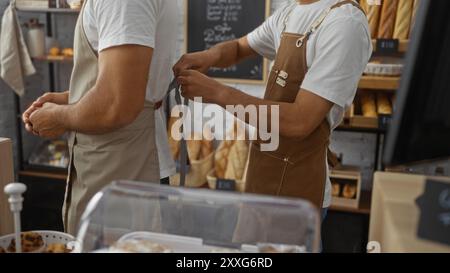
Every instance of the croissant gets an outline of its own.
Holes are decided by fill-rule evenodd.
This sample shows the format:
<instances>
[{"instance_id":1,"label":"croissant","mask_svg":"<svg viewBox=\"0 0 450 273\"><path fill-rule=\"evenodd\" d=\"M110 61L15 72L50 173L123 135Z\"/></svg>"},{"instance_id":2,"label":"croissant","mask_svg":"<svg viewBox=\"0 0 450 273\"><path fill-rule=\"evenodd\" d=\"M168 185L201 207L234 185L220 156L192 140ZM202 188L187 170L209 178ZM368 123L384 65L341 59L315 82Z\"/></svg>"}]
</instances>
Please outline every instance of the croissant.
<instances>
[{"instance_id":1,"label":"croissant","mask_svg":"<svg viewBox=\"0 0 450 273\"><path fill-rule=\"evenodd\" d=\"M236 141L234 145L231 148L228 158L228 163L225 174L225 179L237 180L241 180L243 177L248 157L249 147L246 141Z\"/></svg>"}]
</instances>

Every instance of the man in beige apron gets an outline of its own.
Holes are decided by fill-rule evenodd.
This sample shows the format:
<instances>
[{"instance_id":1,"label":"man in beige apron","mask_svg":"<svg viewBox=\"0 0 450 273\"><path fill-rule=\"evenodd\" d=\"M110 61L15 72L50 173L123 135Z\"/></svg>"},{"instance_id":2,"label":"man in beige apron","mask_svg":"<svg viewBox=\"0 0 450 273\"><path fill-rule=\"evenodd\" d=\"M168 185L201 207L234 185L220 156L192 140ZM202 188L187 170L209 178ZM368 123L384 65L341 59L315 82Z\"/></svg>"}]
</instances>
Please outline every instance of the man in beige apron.
<instances>
[{"instance_id":1,"label":"man in beige apron","mask_svg":"<svg viewBox=\"0 0 450 273\"><path fill-rule=\"evenodd\" d=\"M51 137L69 130L70 165L63 216L66 232L76 234L77 227L88 202L95 194L112 181L124 179L159 183L161 177L155 134L155 113L160 109L162 102L150 103L146 98L147 85L150 65L157 61L156 50L152 48L152 43L142 45L130 38L129 43L113 47L99 53L93 47L88 39L84 23L86 6L92 3L92 10L95 11L96 5L127 5L125 12L132 11L136 14L141 9L163 8L169 10L163 0L146 1L129 3L116 0L109 3L102 1L92 2L85 1L76 26L74 42L74 65L71 81L68 105L44 104L42 108L35 106L24 118L30 130L44 137ZM102 123L96 128L92 124L92 128L72 125L74 116L82 115L86 124L92 123L89 117L93 118L109 112L101 107L116 109L115 119L111 119L113 124ZM110 105L103 103L94 106L88 112L84 107L94 100L101 100L103 96L111 96ZM52 120L45 115L47 110L63 117ZM98 94L101 83L110 88L105 88L108 93ZM144 20L149 25L141 25L142 30L157 27ZM117 108L115 104L121 105L125 108ZM103 25L99 32L108 27ZM157 75L159 71L151 71ZM165 83L165 89L169 83Z\"/></svg>"},{"instance_id":2,"label":"man in beige apron","mask_svg":"<svg viewBox=\"0 0 450 273\"><path fill-rule=\"evenodd\" d=\"M322 92L303 86L308 83L324 81L329 85L341 83L349 96L342 90L342 96L348 96L347 101L351 103L355 94L357 83L371 55L370 35L365 32L367 20L358 4L353 1L314 0L310 1L300 1L292 3L281 9L255 32L266 32L259 41L253 37L245 37L239 40L223 43L207 51L185 55L174 68L185 95L190 98L202 96L204 101L217 104L223 107L230 105L280 105L280 143L278 149L268 152L261 150L261 141L254 141L251 146L249 163L246 181L246 192L300 198L310 201L318 208L329 207L330 192L326 204L324 199L328 176L327 155L331 130L336 127L336 120L331 128L329 115L334 111L334 104L339 104L339 90L323 88ZM270 51L275 61L268 81L264 99L255 98L217 82L196 71L188 70L193 68L204 71L213 66L223 67L257 54L250 44L250 38L262 48L276 48L272 43L276 34L281 36L276 52ZM288 25L298 21L304 24L303 18L293 18L296 12L305 17L315 18L306 28L304 34L286 32ZM321 56L320 48L327 45L321 45L321 39L336 44L336 51L328 49L327 56ZM359 34L363 37L347 47L341 45L342 40ZM311 36L315 38L313 45L315 58L307 54ZM337 59L337 63L322 61L332 56ZM339 81L339 73L334 73L342 69L345 74ZM328 34L330 27L337 27L335 33ZM327 19L326 29L320 33L322 25ZM351 65L345 65L346 56ZM346 105L339 106L342 113ZM308 13L309 10L316 10L314 14ZM359 32L350 32L353 27ZM342 31L342 37L335 35ZM363 54L357 51L362 48Z\"/></svg>"}]
</instances>

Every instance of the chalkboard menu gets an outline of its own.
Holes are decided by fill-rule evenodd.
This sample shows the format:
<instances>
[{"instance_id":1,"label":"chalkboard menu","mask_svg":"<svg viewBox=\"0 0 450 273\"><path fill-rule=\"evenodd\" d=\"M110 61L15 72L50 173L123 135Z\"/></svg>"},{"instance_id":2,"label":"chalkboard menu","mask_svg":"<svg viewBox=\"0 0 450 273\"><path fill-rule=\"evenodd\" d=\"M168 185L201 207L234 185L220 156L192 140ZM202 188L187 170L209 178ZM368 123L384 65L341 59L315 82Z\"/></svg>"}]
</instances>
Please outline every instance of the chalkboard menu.
<instances>
[{"instance_id":1,"label":"chalkboard menu","mask_svg":"<svg viewBox=\"0 0 450 273\"><path fill-rule=\"evenodd\" d=\"M218 43L239 38L246 35L263 23L269 14L270 10L270 0L186 0L187 27L186 40L186 48L187 52L195 52L204 50L210 48ZM266 62L263 57L259 56L255 58L249 59L239 64L224 69L220 68L212 68L208 73L209 76L220 79L225 80L260 83L265 82L266 72Z\"/></svg>"}]
</instances>

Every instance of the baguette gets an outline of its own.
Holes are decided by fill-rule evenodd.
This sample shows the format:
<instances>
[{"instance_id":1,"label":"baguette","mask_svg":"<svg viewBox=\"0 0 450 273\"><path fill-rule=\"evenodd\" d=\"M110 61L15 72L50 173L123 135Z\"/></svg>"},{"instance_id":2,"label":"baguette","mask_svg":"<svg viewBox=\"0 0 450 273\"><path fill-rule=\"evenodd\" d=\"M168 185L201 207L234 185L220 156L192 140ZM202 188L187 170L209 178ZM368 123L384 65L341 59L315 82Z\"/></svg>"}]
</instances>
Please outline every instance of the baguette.
<instances>
[{"instance_id":1,"label":"baguette","mask_svg":"<svg viewBox=\"0 0 450 273\"><path fill-rule=\"evenodd\" d=\"M241 180L243 178L244 172L248 157L249 147L246 141L236 141L234 145L231 147L230 152L228 158L228 162L225 174L225 179L237 180Z\"/></svg>"},{"instance_id":2,"label":"baguette","mask_svg":"<svg viewBox=\"0 0 450 273\"><path fill-rule=\"evenodd\" d=\"M396 19L393 38L396 39L408 39L410 30L411 20L413 9L413 5L414 1L410 0L399 0Z\"/></svg>"},{"instance_id":3,"label":"baguette","mask_svg":"<svg viewBox=\"0 0 450 273\"><path fill-rule=\"evenodd\" d=\"M383 3L381 12L380 21L378 32L378 38L385 39L391 39L393 36L397 11L398 3L399 0L384 0Z\"/></svg>"},{"instance_id":4,"label":"baguette","mask_svg":"<svg viewBox=\"0 0 450 273\"><path fill-rule=\"evenodd\" d=\"M381 6L377 5L372 5L366 4L367 6L367 11L366 13L367 15L372 38L376 38L378 34L378 29L380 17L381 10Z\"/></svg>"},{"instance_id":5,"label":"baguette","mask_svg":"<svg viewBox=\"0 0 450 273\"><path fill-rule=\"evenodd\" d=\"M234 141L228 140L224 140L226 141L222 141L217 150L214 157L214 166L216 177L221 179L225 178L225 174L228 163L228 156Z\"/></svg>"}]
</instances>

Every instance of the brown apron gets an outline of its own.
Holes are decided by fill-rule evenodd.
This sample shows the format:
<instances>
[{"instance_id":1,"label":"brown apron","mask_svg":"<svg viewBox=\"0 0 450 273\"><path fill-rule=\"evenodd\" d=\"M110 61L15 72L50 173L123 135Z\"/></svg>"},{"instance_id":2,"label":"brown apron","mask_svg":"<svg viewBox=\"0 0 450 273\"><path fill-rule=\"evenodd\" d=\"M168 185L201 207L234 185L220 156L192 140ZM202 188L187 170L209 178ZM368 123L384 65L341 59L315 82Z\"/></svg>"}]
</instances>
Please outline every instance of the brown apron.
<instances>
[{"instance_id":1,"label":"brown apron","mask_svg":"<svg viewBox=\"0 0 450 273\"><path fill-rule=\"evenodd\" d=\"M113 132L102 135L87 135L72 131L69 140L70 160L69 171L63 215L66 233L75 234L77 226L89 200L104 187L115 180L127 180L146 181L159 183L160 177L159 164L155 139L155 110L157 104L146 102L144 109L133 123L126 127ZM74 48L74 66L71 79L69 104L74 104L84 97L96 83L98 74L98 56L89 43L83 28L84 5L75 29Z\"/></svg>"},{"instance_id":2,"label":"brown apron","mask_svg":"<svg viewBox=\"0 0 450 273\"><path fill-rule=\"evenodd\" d=\"M271 152L265 152L260 149L260 141L253 142L251 146L249 163L246 181L246 192L252 193L299 198L305 199L311 202L319 208L322 207L327 176L327 154L331 130L326 118L315 131L307 137L302 139L297 139L280 136L280 144L278 150ZM307 71L307 60L306 56L309 36L318 29L331 10L347 4L351 4L359 8L359 4L349 0L340 2L325 10L319 18L304 35L289 33L285 33L288 17L285 23L280 45L276 57L275 62L270 74L265 95L265 100L288 103L294 103Z\"/></svg>"}]
</instances>

